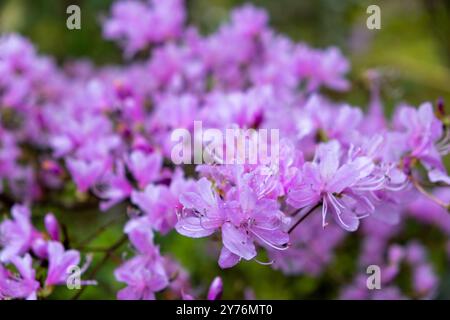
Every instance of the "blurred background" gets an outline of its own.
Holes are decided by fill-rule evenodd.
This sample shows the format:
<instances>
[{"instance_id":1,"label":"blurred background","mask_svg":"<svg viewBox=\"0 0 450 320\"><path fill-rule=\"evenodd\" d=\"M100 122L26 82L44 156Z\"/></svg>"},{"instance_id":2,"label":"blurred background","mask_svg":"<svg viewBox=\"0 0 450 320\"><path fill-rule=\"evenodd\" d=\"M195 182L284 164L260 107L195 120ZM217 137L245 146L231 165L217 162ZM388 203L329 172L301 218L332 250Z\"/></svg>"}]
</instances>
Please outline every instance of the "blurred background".
<instances>
[{"instance_id":1,"label":"blurred background","mask_svg":"<svg viewBox=\"0 0 450 320\"><path fill-rule=\"evenodd\" d=\"M397 102L407 98L410 103L416 105L421 102L441 96L448 100L450 96L450 1L442 0L398 0L394 1L354 0L319 0L309 1L287 0L187 0L189 11L189 22L198 26L203 33L211 32L228 17L230 9L248 1L269 11L272 26L278 31L317 47L335 45L341 48L352 63L352 72L350 76L356 86L366 70L375 67L384 71L388 84L383 87L383 94L388 107ZM52 55L59 61L66 61L72 58L89 58L98 64L119 63L123 60L120 51L113 43L102 40L100 24L114 0L0 0L0 32L15 31L27 36L36 44L41 52ZM67 18L66 9L71 4L78 4L82 12L82 30L69 30L64 26ZM381 7L381 30L370 30L366 29L367 7L373 3ZM367 98L365 94L360 96L352 89L350 100L356 104L363 104Z\"/></svg>"},{"instance_id":2,"label":"blurred background","mask_svg":"<svg viewBox=\"0 0 450 320\"><path fill-rule=\"evenodd\" d=\"M351 61L351 72L349 76L353 89L348 93L335 94L337 98L362 107L366 106L369 98L367 86L364 80L367 70L375 68L382 73L382 95L386 112L390 113L394 105L404 101L416 106L425 101L435 102L441 96L448 106L450 102L450 0L398 0L394 1L356 0L317 0L311 1L289 0L187 0L190 23L198 26L203 33L211 32L228 17L230 9L245 2L266 8L269 14L272 27L277 31L315 47L338 46ZM60 63L73 59L90 59L98 65L119 64L124 62L121 52L112 42L104 41L101 36L101 21L108 13L113 0L0 0L0 33L17 32L29 37L41 53L51 55ZM225 271L220 270L213 256L205 256L209 242L202 239L188 239L172 233L168 238L158 239L162 252L172 252L184 267L190 272L194 284L205 290L214 276L219 275L224 278L225 287L224 298L242 298L245 294L249 297L282 299L303 298L336 298L336 290L351 279L357 247L351 245L352 237L340 248L335 261L320 279L307 276L287 277L269 267L251 263L241 263L238 267ZM97 209L83 208L67 209L67 214L62 216L70 226L74 234L92 235L101 224L106 226L91 245L101 247L105 244L111 244L119 238L125 217L121 213L126 208L120 207L107 214L99 214ZM94 298L112 299L120 285L113 280L114 262L109 262L101 265L95 273L100 285L86 289L80 297L85 299ZM66 25L66 7L75 3L81 7L81 30L67 30ZM381 30L370 30L366 28L367 6L377 4L381 9ZM450 298L450 276L447 264L437 263L441 266L440 273L445 278L437 298ZM51 297L68 298L73 297L73 292L61 290ZM437 247L432 257L437 262L443 262ZM42 207L42 214L49 210L62 210L57 208ZM425 230L421 236L430 237L431 230ZM38 211L36 221L41 221Z\"/></svg>"}]
</instances>

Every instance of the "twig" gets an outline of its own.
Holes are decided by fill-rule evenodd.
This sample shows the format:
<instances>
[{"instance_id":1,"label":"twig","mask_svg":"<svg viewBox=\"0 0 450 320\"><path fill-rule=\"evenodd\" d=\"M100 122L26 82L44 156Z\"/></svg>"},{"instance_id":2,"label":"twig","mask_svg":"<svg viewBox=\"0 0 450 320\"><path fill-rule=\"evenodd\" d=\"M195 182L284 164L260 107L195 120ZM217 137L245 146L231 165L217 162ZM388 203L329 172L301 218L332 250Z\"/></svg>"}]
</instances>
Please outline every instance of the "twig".
<instances>
[{"instance_id":1,"label":"twig","mask_svg":"<svg viewBox=\"0 0 450 320\"><path fill-rule=\"evenodd\" d=\"M117 249L121 247L128 239L126 235L124 235L108 249L100 262L99 262L88 276L89 279L93 279L97 273L109 259L114 253ZM77 300L85 290L86 286L83 286L74 296L71 300Z\"/></svg>"}]
</instances>

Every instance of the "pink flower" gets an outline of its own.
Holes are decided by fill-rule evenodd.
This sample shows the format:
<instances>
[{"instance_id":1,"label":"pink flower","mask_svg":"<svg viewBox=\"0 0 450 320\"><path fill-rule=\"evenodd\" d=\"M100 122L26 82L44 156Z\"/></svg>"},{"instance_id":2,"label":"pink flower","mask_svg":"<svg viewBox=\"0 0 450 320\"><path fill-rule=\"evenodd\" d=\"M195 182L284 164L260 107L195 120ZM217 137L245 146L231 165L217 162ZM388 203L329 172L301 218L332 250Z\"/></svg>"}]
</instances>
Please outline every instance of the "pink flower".
<instances>
[{"instance_id":1,"label":"pink flower","mask_svg":"<svg viewBox=\"0 0 450 320\"><path fill-rule=\"evenodd\" d=\"M401 129L405 131L403 135L404 144L409 152L411 157L419 159L424 166L426 167L430 181L435 182L443 182L450 185L450 178L447 174L443 163L441 157L450 151L450 144L448 140L443 137L443 123L434 115L431 103L424 103L417 109L410 107L404 106L399 109L395 118L395 124ZM438 140L442 138L442 142Z\"/></svg>"},{"instance_id":2,"label":"pink flower","mask_svg":"<svg viewBox=\"0 0 450 320\"><path fill-rule=\"evenodd\" d=\"M162 166L162 155L156 152L151 154L146 154L141 151L133 151L130 155L126 162L127 165L134 177L137 181L140 189L144 189L150 182L156 181L159 177Z\"/></svg>"},{"instance_id":3,"label":"pink flower","mask_svg":"<svg viewBox=\"0 0 450 320\"><path fill-rule=\"evenodd\" d=\"M184 212L176 226L177 231L184 235L192 237L206 237L221 229L223 246L219 259L219 265L223 268L231 267L238 263L241 259L250 260L256 257L256 248L253 241L257 241L264 245L281 250L287 249L288 235L283 230L282 213L276 200L268 199L259 199L253 191L244 185L238 190L229 191L232 198L224 204L212 188L212 184L205 177L197 181L197 190L193 192L187 192L181 195L180 200L184 207Z\"/></svg>"},{"instance_id":4,"label":"pink flower","mask_svg":"<svg viewBox=\"0 0 450 320\"><path fill-rule=\"evenodd\" d=\"M171 183L169 187L162 185L155 185L149 184L143 192L133 191L131 195L131 201L139 207L148 217L153 229L165 234L174 228L177 222L177 212L181 211L182 206L178 198L179 194L193 189L195 185L193 181L184 179L180 170L178 170L173 174Z\"/></svg>"},{"instance_id":5,"label":"pink flower","mask_svg":"<svg viewBox=\"0 0 450 320\"><path fill-rule=\"evenodd\" d=\"M254 243L256 241L267 247L279 250L283 250L287 249L289 238L288 234L284 231L283 214L279 209L279 205L276 200L268 199L259 199L253 191L244 185L239 191L239 197L238 201L231 201L227 206L227 220L222 226L222 240L224 245L219 260L219 265L224 268L230 267L239 262L241 258L248 260L253 259L256 255L256 249Z\"/></svg>"},{"instance_id":6,"label":"pink flower","mask_svg":"<svg viewBox=\"0 0 450 320\"><path fill-rule=\"evenodd\" d=\"M128 235L131 242L138 251L138 255L127 261L117 269L115 271L115 276L118 281L126 283L127 287L119 291L117 295L118 299L125 300L155 300L155 292L162 290L169 285L169 280L164 267L164 261L160 255L159 250L153 243L153 234L147 219L141 218L132 220L125 226L125 231Z\"/></svg>"},{"instance_id":7,"label":"pink flower","mask_svg":"<svg viewBox=\"0 0 450 320\"><path fill-rule=\"evenodd\" d=\"M180 202L183 204L185 212L181 217L176 226L177 231L181 234L186 236L195 238L208 236L214 233L225 222L225 218L223 210L223 204L217 194L213 191L211 182L205 178L201 178L196 184L196 190L192 192L187 192L180 195Z\"/></svg>"},{"instance_id":8,"label":"pink flower","mask_svg":"<svg viewBox=\"0 0 450 320\"><path fill-rule=\"evenodd\" d=\"M105 211L124 200L131 195L132 187L126 176L125 167L121 161L117 161L116 166L116 172L110 172L102 177L99 182L98 186L94 191L97 196L103 200L100 204L100 210Z\"/></svg>"}]
</instances>

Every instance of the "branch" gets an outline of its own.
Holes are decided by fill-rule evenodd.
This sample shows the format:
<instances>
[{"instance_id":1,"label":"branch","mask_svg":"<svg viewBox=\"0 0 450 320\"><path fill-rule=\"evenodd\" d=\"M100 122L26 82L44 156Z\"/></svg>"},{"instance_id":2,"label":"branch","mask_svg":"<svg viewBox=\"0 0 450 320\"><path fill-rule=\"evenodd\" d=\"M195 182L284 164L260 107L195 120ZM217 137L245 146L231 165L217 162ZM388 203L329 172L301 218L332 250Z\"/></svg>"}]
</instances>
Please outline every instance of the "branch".
<instances>
[{"instance_id":1,"label":"branch","mask_svg":"<svg viewBox=\"0 0 450 320\"><path fill-rule=\"evenodd\" d=\"M123 218L121 215L119 215L117 216L98 228L95 232L86 238L81 242L79 244L77 248L79 250L84 250L87 244L88 244L98 236L106 230L112 225L116 222Z\"/></svg>"},{"instance_id":2,"label":"branch","mask_svg":"<svg viewBox=\"0 0 450 320\"><path fill-rule=\"evenodd\" d=\"M114 252L122 246L128 239L127 235L123 235L120 239L111 246L105 253L102 259L95 267L89 275L88 277L89 279L93 279L97 273L109 259L114 253ZM71 300L77 300L85 290L86 286L83 286L74 296Z\"/></svg>"}]
</instances>

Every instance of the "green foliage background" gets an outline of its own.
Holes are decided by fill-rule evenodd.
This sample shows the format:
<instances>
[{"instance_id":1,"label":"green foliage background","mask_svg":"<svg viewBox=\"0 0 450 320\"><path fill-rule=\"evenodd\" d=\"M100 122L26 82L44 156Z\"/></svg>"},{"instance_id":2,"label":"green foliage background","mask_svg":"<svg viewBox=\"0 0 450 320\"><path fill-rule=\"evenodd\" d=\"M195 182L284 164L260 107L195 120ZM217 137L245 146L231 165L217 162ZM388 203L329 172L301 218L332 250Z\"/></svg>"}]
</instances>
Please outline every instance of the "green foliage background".
<instances>
[{"instance_id":1,"label":"green foliage background","mask_svg":"<svg viewBox=\"0 0 450 320\"><path fill-rule=\"evenodd\" d=\"M333 94L336 99L345 100L364 108L368 100L368 90L364 72L375 67L383 73L382 94L387 112L391 112L393 106L402 101L417 105L424 101L434 101L441 96L450 105L450 2L443 0L369 0L254 0L249 1L268 10L272 26L278 31L316 47L339 46L350 59L352 66L350 77L353 87L349 93ZM190 273L194 284L205 292L211 280L217 275L223 276L225 285L224 298L241 298L252 291L257 298L291 299L320 298L335 298L339 287L346 284L351 280L355 265L358 243L354 235L350 236L338 250L337 257L320 279L304 276L287 277L269 267L252 262L246 262L231 270L220 270L216 262L216 249L210 240L188 239L174 233L164 238L158 238L162 252L173 254ZM40 52L54 56L59 63L75 58L90 59L99 65L124 63L121 52L115 45L102 39L100 24L102 17L106 16L113 0L0 0L0 32L18 32L30 38L37 46ZM34 216L37 224L41 223L43 215L50 210L54 212L67 228L70 241L76 247L92 235L98 235L85 249L94 252L94 260L91 269L100 285L88 287L79 297L85 299L113 299L121 284L114 281L113 270L123 257L132 253L126 245L122 245L110 255L107 263L101 263L104 256L103 248L110 246L122 236L122 226L126 219L126 206L118 207L107 213L101 213L89 204L71 205L76 196L74 185L68 185L60 196L68 205L55 207L43 205L34 209ZM189 22L199 26L203 33L211 32L227 17L230 9L244 2L239 0L188 0ZM408 228L409 235L420 239L431 251L432 259L443 280L437 298L450 298L450 271L441 246L442 242L431 227L424 228L411 224ZM66 8L71 4L80 5L82 12L82 29L71 31L66 28ZM381 7L382 29L373 31L366 29L366 9L372 3ZM50 298L73 298L75 293L61 287ZM101 233L96 232L101 225L107 225Z\"/></svg>"}]
</instances>

